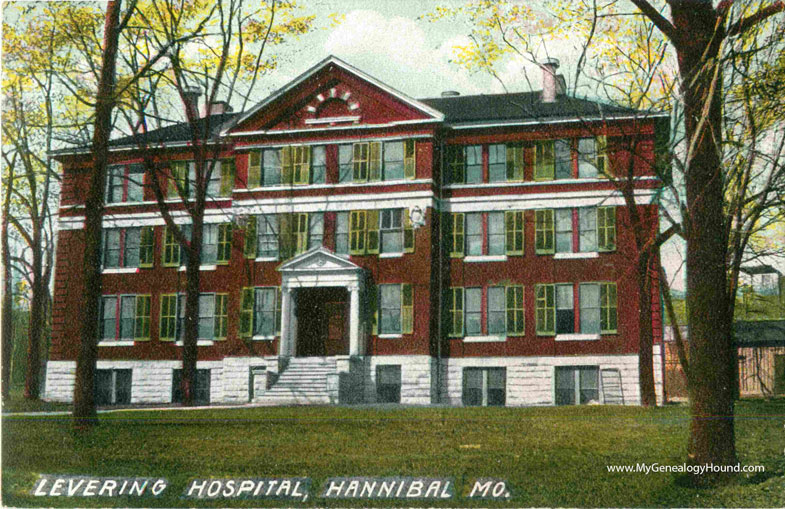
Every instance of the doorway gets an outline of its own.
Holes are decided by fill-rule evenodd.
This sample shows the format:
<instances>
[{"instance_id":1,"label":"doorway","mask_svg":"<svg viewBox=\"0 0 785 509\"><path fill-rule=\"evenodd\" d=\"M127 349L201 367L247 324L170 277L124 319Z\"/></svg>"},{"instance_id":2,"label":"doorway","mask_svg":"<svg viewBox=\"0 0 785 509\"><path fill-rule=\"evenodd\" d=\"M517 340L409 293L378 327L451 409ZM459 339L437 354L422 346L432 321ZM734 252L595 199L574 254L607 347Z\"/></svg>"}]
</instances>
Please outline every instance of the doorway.
<instances>
[{"instance_id":1,"label":"doorway","mask_svg":"<svg viewBox=\"0 0 785 509\"><path fill-rule=\"evenodd\" d=\"M296 355L300 357L345 355L349 353L348 301L346 288L340 287L328 287L326 288L302 288L297 291L297 298L296 312L297 322Z\"/></svg>"}]
</instances>

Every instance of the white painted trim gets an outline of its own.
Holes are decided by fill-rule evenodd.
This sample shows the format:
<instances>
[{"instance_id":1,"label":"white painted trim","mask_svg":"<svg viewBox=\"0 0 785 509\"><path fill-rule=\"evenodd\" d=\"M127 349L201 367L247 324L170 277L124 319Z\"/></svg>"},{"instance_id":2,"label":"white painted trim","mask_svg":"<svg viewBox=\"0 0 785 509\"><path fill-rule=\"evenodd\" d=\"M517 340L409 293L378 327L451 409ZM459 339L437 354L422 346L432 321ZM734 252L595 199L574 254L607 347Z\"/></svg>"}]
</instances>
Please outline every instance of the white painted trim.
<instances>
[{"instance_id":1,"label":"white painted trim","mask_svg":"<svg viewBox=\"0 0 785 509\"><path fill-rule=\"evenodd\" d=\"M569 253L566 252L562 253L555 253L553 257L555 259L582 259L599 258L599 252L583 252Z\"/></svg>"},{"instance_id":2,"label":"white painted trim","mask_svg":"<svg viewBox=\"0 0 785 509\"><path fill-rule=\"evenodd\" d=\"M268 336L256 335L251 337L251 339L255 341L272 341L278 336Z\"/></svg>"},{"instance_id":3,"label":"white painted trim","mask_svg":"<svg viewBox=\"0 0 785 509\"><path fill-rule=\"evenodd\" d=\"M383 339L398 339L402 338L402 334L397 334L391 333L389 334L380 334L379 333L378 338Z\"/></svg>"},{"instance_id":4,"label":"white painted trim","mask_svg":"<svg viewBox=\"0 0 785 509\"><path fill-rule=\"evenodd\" d=\"M506 342L506 336L497 336L487 335L485 336L467 336L463 338L463 343L477 343L500 342Z\"/></svg>"},{"instance_id":5,"label":"white painted trim","mask_svg":"<svg viewBox=\"0 0 785 509\"><path fill-rule=\"evenodd\" d=\"M497 262L503 262L508 260L508 257L505 255L471 255L463 257L463 261L469 263Z\"/></svg>"},{"instance_id":6,"label":"white painted trim","mask_svg":"<svg viewBox=\"0 0 785 509\"><path fill-rule=\"evenodd\" d=\"M354 116L328 117L312 119L305 119L305 124L324 124L342 122L352 122L359 121L361 117L358 115Z\"/></svg>"},{"instance_id":7,"label":"white painted trim","mask_svg":"<svg viewBox=\"0 0 785 509\"><path fill-rule=\"evenodd\" d=\"M468 212L491 211L522 210L569 207L612 206L626 206L625 199L621 194L615 191L600 190L602 191L589 191L517 194L512 195L474 196L443 199L440 208L446 212ZM656 196L656 190L636 190L635 195L636 204L644 205L652 203L651 199Z\"/></svg>"},{"instance_id":8,"label":"white painted trim","mask_svg":"<svg viewBox=\"0 0 785 509\"><path fill-rule=\"evenodd\" d=\"M402 179L395 180L368 182L351 182L332 184L288 185L290 184L283 184L268 186L262 186L249 189L238 189L233 192L238 193L248 193L262 191L301 190L326 189L351 188L378 187L391 186L405 184L433 184L433 179Z\"/></svg>"},{"instance_id":9,"label":"white painted trim","mask_svg":"<svg viewBox=\"0 0 785 509\"><path fill-rule=\"evenodd\" d=\"M272 262L277 261L280 259L277 257L258 257L253 260L256 262Z\"/></svg>"},{"instance_id":10,"label":"white painted trim","mask_svg":"<svg viewBox=\"0 0 785 509\"><path fill-rule=\"evenodd\" d=\"M99 341L97 345L99 347L121 347L134 346L135 342L132 340L119 340L113 341L110 340L106 341Z\"/></svg>"},{"instance_id":11,"label":"white painted trim","mask_svg":"<svg viewBox=\"0 0 785 509\"><path fill-rule=\"evenodd\" d=\"M399 258L404 256L404 252L401 252L397 253L379 253L379 258Z\"/></svg>"},{"instance_id":12,"label":"white painted trim","mask_svg":"<svg viewBox=\"0 0 785 509\"><path fill-rule=\"evenodd\" d=\"M568 185L598 183L608 183L613 181L607 178L580 178L576 179L565 179L555 180L533 181L529 180L520 182L496 182L465 184L448 184L443 186L443 189L480 189L494 187L525 187L547 185ZM659 180L659 177L647 176L635 177L632 181L652 181Z\"/></svg>"},{"instance_id":13,"label":"white painted trim","mask_svg":"<svg viewBox=\"0 0 785 509\"><path fill-rule=\"evenodd\" d=\"M139 267L122 267L120 268L106 268L102 269L101 274L118 274L135 273L140 272Z\"/></svg>"},{"instance_id":14,"label":"white painted trim","mask_svg":"<svg viewBox=\"0 0 785 509\"><path fill-rule=\"evenodd\" d=\"M220 134L225 135L227 131L239 125L254 115L263 108L285 94L287 92L295 88L326 66L330 64L334 64L348 72L355 75L416 108L432 116L436 120L443 120L445 115L425 104L415 100L404 94L394 89L339 59L334 56L329 56L306 71L272 94L252 108L246 113L235 118Z\"/></svg>"},{"instance_id":15,"label":"white painted trim","mask_svg":"<svg viewBox=\"0 0 785 509\"><path fill-rule=\"evenodd\" d=\"M134 206L154 205L158 202L154 201L139 201L135 202L122 202L106 203L104 207ZM75 205L68 208L78 208ZM85 206L81 205L78 207L82 208Z\"/></svg>"},{"instance_id":16,"label":"white painted trim","mask_svg":"<svg viewBox=\"0 0 785 509\"><path fill-rule=\"evenodd\" d=\"M343 145L349 145L355 143L370 142L375 141L388 142L401 141L413 139L432 139L434 135L426 134L416 134L403 136L401 135L387 137L381 136L372 136L360 138L353 138L348 140L344 137L336 138L338 137L322 139L317 141L310 141L298 142L297 145L302 146ZM255 149L264 148L278 148L292 145L292 143L274 142L269 142L265 143L258 143L233 147L236 154Z\"/></svg>"},{"instance_id":17,"label":"white painted trim","mask_svg":"<svg viewBox=\"0 0 785 509\"><path fill-rule=\"evenodd\" d=\"M212 264L210 265L200 265L199 270L202 271L213 271L217 270L217 264Z\"/></svg>"},{"instance_id":18,"label":"white painted trim","mask_svg":"<svg viewBox=\"0 0 785 509\"><path fill-rule=\"evenodd\" d=\"M197 342L197 346L213 346L215 342L213 341L215 340L202 339L198 339ZM184 345L183 341L177 341L176 340L175 345L180 347L184 346Z\"/></svg>"},{"instance_id":19,"label":"white painted trim","mask_svg":"<svg viewBox=\"0 0 785 509\"><path fill-rule=\"evenodd\" d=\"M559 334L555 336L555 341L595 341L600 339L600 334L583 334L576 333L572 334Z\"/></svg>"},{"instance_id":20,"label":"white painted trim","mask_svg":"<svg viewBox=\"0 0 785 509\"><path fill-rule=\"evenodd\" d=\"M341 126L319 127L279 130L261 130L255 131L230 133L222 132L221 136L232 136L236 137L243 136L255 136L264 135L268 136L281 135L303 134L308 133L352 130L373 129L381 129L404 125L428 124L442 121L437 119L418 119L416 120L408 120L394 121L378 124L349 124Z\"/></svg>"},{"instance_id":21,"label":"white painted trim","mask_svg":"<svg viewBox=\"0 0 785 509\"><path fill-rule=\"evenodd\" d=\"M562 119L544 120L537 119L529 120L518 120L499 122L485 122L463 123L447 124L452 128L457 130L468 129L502 127L555 124L573 123L577 122L584 123L597 121L620 120L648 120L661 117L670 117L670 113L664 112L655 112L638 115L614 115L587 117L574 117Z\"/></svg>"},{"instance_id":22,"label":"white painted trim","mask_svg":"<svg viewBox=\"0 0 785 509\"><path fill-rule=\"evenodd\" d=\"M301 212L319 212L348 211L360 209L380 209L409 207L432 208L434 204L433 191L422 191L343 195L332 195L255 199L235 201L233 211L234 215L246 215Z\"/></svg>"}]
</instances>

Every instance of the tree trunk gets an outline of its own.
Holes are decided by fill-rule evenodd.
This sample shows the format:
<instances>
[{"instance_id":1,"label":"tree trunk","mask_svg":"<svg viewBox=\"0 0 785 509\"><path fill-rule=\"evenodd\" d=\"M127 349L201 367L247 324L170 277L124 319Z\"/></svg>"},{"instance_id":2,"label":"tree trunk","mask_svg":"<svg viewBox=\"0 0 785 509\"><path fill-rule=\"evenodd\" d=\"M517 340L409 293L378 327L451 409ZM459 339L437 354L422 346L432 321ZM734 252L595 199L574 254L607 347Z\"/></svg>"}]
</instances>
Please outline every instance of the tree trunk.
<instances>
[{"instance_id":1,"label":"tree trunk","mask_svg":"<svg viewBox=\"0 0 785 509\"><path fill-rule=\"evenodd\" d=\"M42 243L40 218L33 218L32 275L32 293L28 334L27 358L24 393L24 399L39 400L40 343L44 323L44 298L42 256L41 247Z\"/></svg>"},{"instance_id":2,"label":"tree trunk","mask_svg":"<svg viewBox=\"0 0 785 509\"><path fill-rule=\"evenodd\" d=\"M81 344L77 361L73 416L75 429L86 429L97 423L94 395L95 372L97 353L99 310L101 291L101 223L104 204L104 194L108 153L108 142L112 127L111 115L114 104L114 92L115 70L119 33L119 19L121 0L108 2L105 21L102 66L96 101L95 126L93 136L93 164L89 178L89 188L85 205L84 254L84 284Z\"/></svg>"},{"instance_id":3,"label":"tree trunk","mask_svg":"<svg viewBox=\"0 0 785 509\"><path fill-rule=\"evenodd\" d=\"M653 370L653 345L652 312L651 283L650 266L652 258L650 251L639 253L637 277L638 281L639 305L639 379L641 399L641 405L647 407L656 405L656 394Z\"/></svg>"},{"instance_id":4,"label":"tree trunk","mask_svg":"<svg viewBox=\"0 0 785 509\"><path fill-rule=\"evenodd\" d=\"M675 27L683 36L677 47L677 53L684 105L686 142L692 147L686 163L685 184L689 216L686 222L687 253L686 257L690 371L689 388L692 415L688 452L690 461L696 464L712 463L716 465L736 464L734 428L735 358L731 335L732 318L727 313L726 291L727 277L725 253L727 246L723 208L723 177L719 155L722 138L721 96L722 84L719 59L724 28L717 23L717 15L710 2L674 2L670 5ZM705 480L717 477L709 474Z\"/></svg>"},{"instance_id":5,"label":"tree trunk","mask_svg":"<svg viewBox=\"0 0 785 509\"><path fill-rule=\"evenodd\" d=\"M2 334L2 383L2 398L5 402L9 396L11 375L11 363L13 347L13 301L11 265L9 261L10 251L8 232L10 207L10 188L13 178L13 169L9 167L9 178L5 185L5 197L3 205L1 229L2 243L2 262L3 266L2 285Z\"/></svg>"},{"instance_id":6,"label":"tree trunk","mask_svg":"<svg viewBox=\"0 0 785 509\"><path fill-rule=\"evenodd\" d=\"M201 247L203 232L203 213L193 213L192 233L188 261L186 269L186 297L185 320L185 335L183 343L182 382L183 406L193 406L194 402L196 378L196 366L198 355L198 336L199 322L198 318L199 304L200 271L201 257Z\"/></svg>"}]
</instances>

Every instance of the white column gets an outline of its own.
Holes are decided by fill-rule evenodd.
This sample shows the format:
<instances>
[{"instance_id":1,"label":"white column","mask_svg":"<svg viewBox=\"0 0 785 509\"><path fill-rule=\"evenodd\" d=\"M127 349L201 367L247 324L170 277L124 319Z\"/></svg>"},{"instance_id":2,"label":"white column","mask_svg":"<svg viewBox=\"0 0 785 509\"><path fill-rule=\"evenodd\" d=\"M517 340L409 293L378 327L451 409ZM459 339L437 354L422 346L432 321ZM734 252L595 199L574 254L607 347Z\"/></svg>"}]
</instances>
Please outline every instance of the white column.
<instances>
[{"instance_id":1,"label":"white column","mask_svg":"<svg viewBox=\"0 0 785 509\"><path fill-rule=\"evenodd\" d=\"M290 356L290 347L289 345L290 341L291 332L290 316L292 292L291 288L284 286L282 290L281 317L282 321L281 326L281 333L279 345L279 356Z\"/></svg>"},{"instance_id":2,"label":"white column","mask_svg":"<svg viewBox=\"0 0 785 509\"><path fill-rule=\"evenodd\" d=\"M360 303L359 296L359 285L353 284L348 287L350 294L350 329L349 333L350 339L350 355L362 355L362 349L360 343L360 312L359 307Z\"/></svg>"}]
</instances>

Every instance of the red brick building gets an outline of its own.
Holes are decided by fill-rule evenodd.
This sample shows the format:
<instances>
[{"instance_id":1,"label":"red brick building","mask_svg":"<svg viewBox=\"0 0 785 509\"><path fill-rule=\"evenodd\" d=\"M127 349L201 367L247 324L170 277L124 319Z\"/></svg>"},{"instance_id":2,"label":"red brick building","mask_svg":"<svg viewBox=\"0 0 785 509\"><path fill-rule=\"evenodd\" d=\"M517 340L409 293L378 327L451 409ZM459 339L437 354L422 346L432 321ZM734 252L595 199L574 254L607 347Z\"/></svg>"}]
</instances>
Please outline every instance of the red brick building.
<instances>
[{"instance_id":1,"label":"red brick building","mask_svg":"<svg viewBox=\"0 0 785 509\"><path fill-rule=\"evenodd\" d=\"M628 212L610 174L630 163L635 168L635 201L648 224L658 221L657 191L660 183L653 169L656 133L666 117L564 95L554 62L544 65L544 92L412 99L331 56L246 113L217 111L210 119L224 146L210 185L202 259L197 394L209 403L374 402L527 405L638 402L638 299L634 247ZM97 386L100 403L164 403L178 400L185 273L179 247L166 227L141 164L140 142L171 160L169 173L184 178L189 169L188 126L183 124L112 142L104 231L102 314ZM63 174L55 289L53 342L46 380L46 399L71 400L78 347L81 276L83 211L89 149L59 153ZM659 288L653 288L656 386L661 397ZM634 157L613 148L631 136L640 142ZM187 213L175 210L175 221L187 225Z\"/></svg>"}]
</instances>

